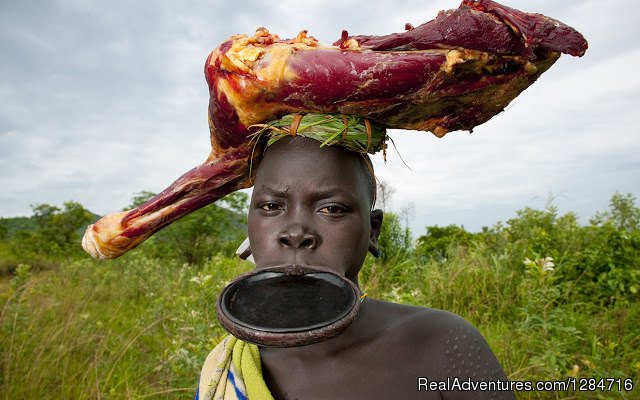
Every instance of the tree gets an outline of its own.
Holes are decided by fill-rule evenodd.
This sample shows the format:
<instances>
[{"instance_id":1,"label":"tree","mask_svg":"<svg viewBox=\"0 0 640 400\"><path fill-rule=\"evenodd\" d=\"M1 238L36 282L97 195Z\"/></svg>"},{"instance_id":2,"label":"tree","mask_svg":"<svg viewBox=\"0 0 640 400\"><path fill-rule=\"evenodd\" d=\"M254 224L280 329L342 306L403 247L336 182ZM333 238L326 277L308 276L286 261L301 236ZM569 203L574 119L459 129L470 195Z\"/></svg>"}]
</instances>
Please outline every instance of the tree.
<instances>
[{"instance_id":1,"label":"tree","mask_svg":"<svg viewBox=\"0 0 640 400\"><path fill-rule=\"evenodd\" d=\"M54 266L64 259L78 256L82 254L80 243L82 235L87 225L96 219L94 215L77 202L70 201L63 204L62 208L48 204L42 204L32 205L33 215L28 221L36 223L23 224L22 228L14 229L9 239L8 244L10 251L18 257L16 261L30 264L37 269L50 268Z\"/></svg>"},{"instance_id":2,"label":"tree","mask_svg":"<svg viewBox=\"0 0 640 400\"><path fill-rule=\"evenodd\" d=\"M54 216L62 210L58 207L43 203L44 204L33 205L31 206L33 213L32 217L35 219L40 229L45 229L51 226Z\"/></svg>"},{"instance_id":3,"label":"tree","mask_svg":"<svg viewBox=\"0 0 640 400\"><path fill-rule=\"evenodd\" d=\"M400 212L399 216L404 222L404 230L403 234L404 246L407 250L407 251L413 248L414 244L411 232L409 225L409 221L413 219L415 215L415 203L409 202Z\"/></svg>"},{"instance_id":4,"label":"tree","mask_svg":"<svg viewBox=\"0 0 640 400\"><path fill-rule=\"evenodd\" d=\"M609 207L609 211L597 214L592 220L591 222L596 225L601 225L609 221L618 229L624 230L628 232L640 230L640 208L635 206L635 197L630 193L623 195L619 193L615 193L610 200Z\"/></svg>"},{"instance_id":5,"label":"tree","mask_svg":"<svg viewBox=\"0 0 640 400\"><path fill-rule=\"evenodd\" d=\"M380 208L385 212L389 211L390 207L391 200L396 191L397 190L386 181L380 181L377 186L377 192L376 207Z\"/></svg>"},{"instance_id":6,"label":"tree","mask_svg":"<svg viewBox=\"0 0 640 400\"><path fill-rule=\"evenodd\" d=\"M7 240L8 236L8 231L7 220L4 218L0 218L0 240L3 241Z\"/></svg>"},{"instance_id":7,"label":"tree","mask_svg":"<svg viewBox=\"0 0 640 400\"><path fill-rule=\"evenodd\" d=\"M131 200L131 202L127 208L123 209L123 211L126 211L130 209L136 208L156 196L156 193L155 193L148 191L142 191L135 193Z\"/></svg>"},{"instance_id":8,"label":"tree","mask_svg":"<svg viewBox=\"0 0 640 400\"><path fill-rule=\"evenodd\" d=\"M237 213L242 215L246 215L248 211L249 197L246 193L242 192L234 192L225 196L217 202L219 203L226 204L227 208Z\"/></svg>"},{"instance_id":9,"label":"tree","mask_svg":"<svg viewBox=\"0 0 640 400\"><path fill-rule=\"evenodd\" d=\"M55 244L61 249L67 249L72 246L77 246L84 228L93 221L94 217L92 213L85 209L80 203L69 201L64 203L62 210L58 207L47 204L40 204L32 206L33 216L39 227L36 233L44 243Z\"/></svg>"},{"instance_id":10,"label":"tree","mask_svg":"<svg viewBox=\"0 0 640 400\"><path fill-rule=\"evenodd\" d=\"M246 236L246 215L248 204L248 194L241 192L234 192L220 199L216 202L186 215L159 231L142 245L140 249L149 251L153 256L175 258L187 263L196 264L219 252L231 254ZM129 208L137 207L155 196L152 192L142 191L135 194L131 201Z\"/></svg>"},{"instance_id":11,"label":"tree","mask_svg":"<svg viewBox=\"0 0 640 400\"><path fill-rule=\"evenodd\" d=\"M616 193L611 198L608 211L596 214L590 221L589 226L583 228L584 236L584 251L578 255L578 270L581 274L581 284L579 288L599 299L604 303L611 303L635 301L640 299L640 246L640 208L635 206L635 199L631 194L623 195Z\"/></svg>"},{"instance_id":12,"label":"tree","mask_svg":"<svg viewBox=\"0 0 640 400\"><path fill-rule=\"evenodd\" d=\"M473 234L466 231L463 227L452 224L444 227L434 226L429 226L425 235L419 237L418 240L417 252L419 256L428 259L445 260L449 251L454 246L469 246L473 238Z\"/></svg>"}]
</instances>

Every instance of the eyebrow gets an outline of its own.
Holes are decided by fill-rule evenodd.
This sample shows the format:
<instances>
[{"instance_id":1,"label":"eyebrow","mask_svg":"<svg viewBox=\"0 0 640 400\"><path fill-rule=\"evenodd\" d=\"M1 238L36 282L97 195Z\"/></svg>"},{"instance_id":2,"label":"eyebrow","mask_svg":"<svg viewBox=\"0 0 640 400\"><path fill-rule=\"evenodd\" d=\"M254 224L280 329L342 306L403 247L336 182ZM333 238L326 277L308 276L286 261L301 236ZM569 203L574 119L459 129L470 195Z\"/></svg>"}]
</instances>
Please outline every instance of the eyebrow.
<instances>
[{"instance_id":1,"label":"eyebrow","mask_svg":"<svg viewBox=\"0 0 640 400\"><path fill-rule=\"evenodd\" d=\"M356 198L353 193L336 187L337 188L333 188L321 189L313 192L312 196L313 200L317 200L326 198L338 195L344 196L350 200L355 200ZM262 184L258 190L261 192L264 192L275 197L287 197L287 193L290 187L288 186L281 188L268 186L267 184Z\"/></svg>"},{"instance_id":2,"label":"eyebrow","mask_svg":"<svg viewBox=\"0 0 640 400\"><path fill-rule=\"evenodd\" d=\"M330 188L322 190L314 191L313 196L313 197L317 199L321 199L331 197L337 195L341 195L346 197L350 199L354 197L351 192L338 188Z\"/></svg>"},{"instance_id":3,"label":"eyebrow","mask_svg":"<svg viewBox=\"0 0 640 400\"><path fill-rule=\"evenodd\" d=\"M262 184L258 190L259 191L263 191L270 195L277 197L285 197L289 189L289 185L283 188L277 188L271 187L265 184Z\"/></svg>"}]
</instances>

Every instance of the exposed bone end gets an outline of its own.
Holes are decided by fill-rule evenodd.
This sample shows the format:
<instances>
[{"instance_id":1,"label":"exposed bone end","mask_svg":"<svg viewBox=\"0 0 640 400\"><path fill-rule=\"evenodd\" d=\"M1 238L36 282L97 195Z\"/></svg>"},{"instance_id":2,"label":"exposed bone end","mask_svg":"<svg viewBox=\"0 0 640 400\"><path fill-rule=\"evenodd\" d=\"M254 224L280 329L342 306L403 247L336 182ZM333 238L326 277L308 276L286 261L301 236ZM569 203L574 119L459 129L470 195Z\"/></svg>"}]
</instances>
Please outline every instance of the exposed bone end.
<instances>
[{"instance_id":1,"label":"exposed bone end","mask_svg":"<svg viewBox=\"0 0 640 400\"><path fill-rule=\"evenodd\" d=\"M87 228L81 242L83 249L95 259L108 259L100 250L93 232L94 224L90 224Z\"/></svg>"},{"instance_id":2,"label":"exposed bone end","mask_svg":"<svg viewBox=\"0 0 640 400\"><path fill-rule=\"evenodd\" d=\"M236 190L252 186L255 170L249 171L249 164L259 162L263 149L261 143L255 147L248 142L244 145L227 151L223 156L200 165L184 174L158 195L133 210L123 211L104 216L94 224L88 227L82 240L82 246L90 255L97 259L114 259L134 248L165 226L187 214L207 205Z\"/></svg>"},{"instance_id":3,"label":"exposed bone end","mask_svg":"<svg viewBox=\"0 0 640 400\"><path fill-rule=\"evenodd\" d=\"M141 237L129 238L122 235L123 229L121 222L124 217L130 212L124 211L105 216L93 224L88 226L82 239L82 248L93 257L97 259L114 259L122 255L142 242L147 237Z\"/></svg>"}]
</instances>

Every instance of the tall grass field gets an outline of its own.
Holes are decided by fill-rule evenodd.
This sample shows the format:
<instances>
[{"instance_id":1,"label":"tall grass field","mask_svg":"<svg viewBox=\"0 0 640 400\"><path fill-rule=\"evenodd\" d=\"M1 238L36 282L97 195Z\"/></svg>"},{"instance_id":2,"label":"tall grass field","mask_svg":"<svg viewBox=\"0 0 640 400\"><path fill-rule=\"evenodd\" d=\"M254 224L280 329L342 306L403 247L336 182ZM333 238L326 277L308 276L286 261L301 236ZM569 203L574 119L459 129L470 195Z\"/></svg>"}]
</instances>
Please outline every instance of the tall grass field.
<instances>
[{"instance_id":1,"label":"tall grass field","mask_svg":"<svg viewBox=\"0 0 640 400\"><path fill-rule=\"evenodd\" d=\"M193 399L200 368L207 354L225 335L214 314L217 295L230 280L254 266L233 256L233 247L242 241L245 229L232 208L209 208L116 261L96 262L76 249L81 227L92 215L80 218L77 207L34 210L33 224L21 220L18 228L7 218L0 229L0 399ZM387 216L380 242L384 256L379 259L367 258L360 276L360 286L369 296L385 300L448 310L467 319L483 333L511 381L575 381L583 384L585 390L517 391L517 399L640 399L640 211L632 196L615 194L608 209L582 225L573 213L560 215L552 205L542 210L524 208L508 221L471 233L458 226L430 227L415 241L393 213ZM75 211L78 226L71 225L67 243L60 231L51 239L52 227ZM217 229L230 240L221 240ZM207 220L206 213L217 217Z\"/></svg>"}]
</instances>

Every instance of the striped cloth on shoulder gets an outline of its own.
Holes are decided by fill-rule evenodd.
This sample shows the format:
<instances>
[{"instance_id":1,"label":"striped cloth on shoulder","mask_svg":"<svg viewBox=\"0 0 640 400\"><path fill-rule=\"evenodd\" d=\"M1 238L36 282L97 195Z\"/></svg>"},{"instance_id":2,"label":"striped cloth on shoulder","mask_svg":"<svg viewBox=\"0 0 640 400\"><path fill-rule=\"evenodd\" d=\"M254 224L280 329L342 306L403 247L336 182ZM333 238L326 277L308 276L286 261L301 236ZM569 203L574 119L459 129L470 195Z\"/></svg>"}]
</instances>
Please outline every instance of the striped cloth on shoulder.
<instances>
[{"instance_id":1,"label":"striped cloth on shoulder","mask_svg":"<svg viewBox=\"0 0 640 400\"><path fill-rule=\"evenodd\" d=\"M274 400L263 378L259 350L256 345L244 342L234 337L229 335L213 349L207 357L202 368L198 388L196 393L195 400Z\"/></svg>"}]
</instances>

